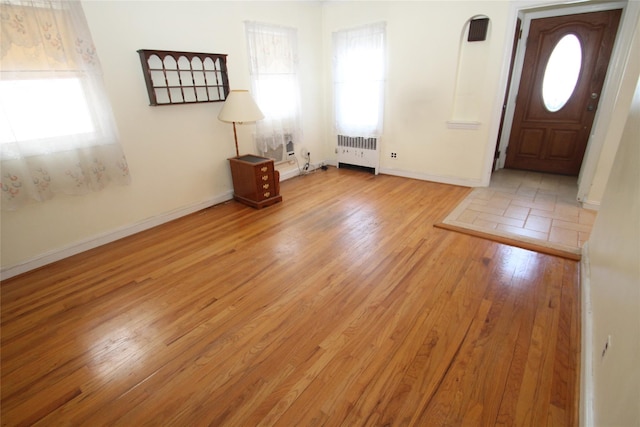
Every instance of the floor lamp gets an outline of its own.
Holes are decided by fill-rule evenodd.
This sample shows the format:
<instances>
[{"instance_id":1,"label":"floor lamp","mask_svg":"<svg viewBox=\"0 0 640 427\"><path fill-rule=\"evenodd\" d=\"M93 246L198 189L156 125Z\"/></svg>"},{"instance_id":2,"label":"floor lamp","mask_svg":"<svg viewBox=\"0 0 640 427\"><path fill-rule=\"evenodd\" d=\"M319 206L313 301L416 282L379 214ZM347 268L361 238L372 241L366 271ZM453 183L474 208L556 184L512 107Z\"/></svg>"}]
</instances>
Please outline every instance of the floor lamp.
<instances>
[{"instance_id":1,"label":"floor lamp","mask_svg":"<svg viewBox=\"0 0 640 427\"><path fill-rule=\"evenodd\" d=\"M263 114L251 96L248 90L232 90L227 97L223 106L217 118L224 122L229 122L233 123L234 137L235 142L236 156L239 157L239 153L236 126L236 123L253 122L264 118Z\"/></svg>"}]
</instances>

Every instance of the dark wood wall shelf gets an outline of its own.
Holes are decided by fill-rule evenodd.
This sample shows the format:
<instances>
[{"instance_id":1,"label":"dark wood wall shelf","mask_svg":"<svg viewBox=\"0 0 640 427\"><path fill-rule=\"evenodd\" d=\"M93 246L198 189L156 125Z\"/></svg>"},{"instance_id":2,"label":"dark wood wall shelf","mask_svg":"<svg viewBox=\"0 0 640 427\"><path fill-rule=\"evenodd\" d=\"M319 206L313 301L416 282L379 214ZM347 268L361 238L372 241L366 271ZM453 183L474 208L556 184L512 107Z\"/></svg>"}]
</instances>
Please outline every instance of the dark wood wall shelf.
<instances>
[{"instance_id":1,"label":"dark wood wall shelf","mask_svg":"<svg viewBox=\"0 0 640 427\"><path fill-rule=\"evenodd\" d=\"M142 49L137 51L139 54L149 98L150 105L155 106L159 105L188 104L206 102L220 102L225 100L229 93L229 86L226 63L226 54L203 53Z\"/></svg>"}]
</instances>

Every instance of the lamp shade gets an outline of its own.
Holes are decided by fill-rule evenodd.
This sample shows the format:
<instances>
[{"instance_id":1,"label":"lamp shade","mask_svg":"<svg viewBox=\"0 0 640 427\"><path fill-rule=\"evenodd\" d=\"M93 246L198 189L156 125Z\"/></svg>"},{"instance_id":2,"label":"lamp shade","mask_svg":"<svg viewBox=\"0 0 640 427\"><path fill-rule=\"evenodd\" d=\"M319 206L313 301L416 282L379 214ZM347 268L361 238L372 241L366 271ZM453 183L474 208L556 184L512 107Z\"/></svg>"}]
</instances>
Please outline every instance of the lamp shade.
<instances>
[{"instance_id":1,"label":"lamp shade","mask_svg":"<svg viewBox=\"0 0 640 427\"><path fill-rule=\"evenodd\" d=\"M264 118L263 114L251 96L248 90L232 90L227 97L223 106L218 116L218 119L225 122L233 122L237 123L246 122L253 122Z\"/></svg>"}]
</instances>

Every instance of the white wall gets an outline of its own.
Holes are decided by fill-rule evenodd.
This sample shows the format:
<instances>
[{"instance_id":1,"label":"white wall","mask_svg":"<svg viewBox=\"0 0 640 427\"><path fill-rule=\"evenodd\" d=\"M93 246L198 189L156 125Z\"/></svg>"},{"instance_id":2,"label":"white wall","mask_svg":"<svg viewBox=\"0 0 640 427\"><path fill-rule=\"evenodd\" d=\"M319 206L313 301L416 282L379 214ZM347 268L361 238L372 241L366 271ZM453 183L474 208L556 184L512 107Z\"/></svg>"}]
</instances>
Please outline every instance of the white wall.
<instances>
[{"instance_id":1,"label":"white wall","mask_svg":"<svg viewBox=\"0 0 640 427\"><path fill-rule=\"evenodd\" d=\"M586 380L583 386L588 398L584 403L587 420L593 415L591 426L640 426L640 162L640 58L636 54L628 68L624 79L635 83L635 94L604 194L601 206L588 243L586 293L591 306L591 321L593 328L587 331L586 342L592 345L584 349L588 354L589 363L585 367ZM637 29L632 49L636 52L640 51L640 32ZM602 353L609 336L610 345L603 357Z\"/></svg>"},{"instance_id":2,"label":"white wall","mask_svg":"<svg viewBox=\"0 0 640 427\"><path fill-rule=\"evenodd\" d=\"M506 37L509 1L454 1L327 2L324 8L325 57L329 70L331 63L331 33L341 29L382 21L387 22L388 70L381 166L383 173L475 186L482 184L486 167L490 163L488 145L494 146L497 123L495 119L504 95L499 91ZM465 30L468 19L476 15L486 15L491 19L488 38L485 42L467 43ZM480 122L478 128L473 130L450 129L446 122L451 120ZM397 152L397 158L391 159L390 152ZM326 109L331 112L331 96ZM328 120L327 129L332 130L332 122ZM458 108L453 108L458 98ZM327 138L334 137L330 131Z\"/></svg>"},{"instance_id":3,"label":"white wall","mask_svg":"<svg viewBox=\"0 0 640 427\"><path fill-rule=\"evenodd\" d=\"M322 61L317 52L321 51L321 5L317 2L90 1L83 1L83 7L102 65L106 85L132 176L132 185L124 187L111 187L101 192L79 197L59 195L49 202L27 206L15 212L1 212L3 273L20 272L22 263L29 263L26 268L55 259L62 253L71 253L139 228L143 228L195 209L230 198L232 185L227 159L235 155L232 126L216 119L222 103L150 107L137 50L142 49L177 50L228 54L228 68L231 89L250 88L244 26L245 19L294 27L298 29L302 98L304 146L317 153L321 143L322 91L317 83L321 78ZM239 129L240 152L255 152L251 138L251 125L241 125ZM295 167L285 164L284 169Z\"/></svg>"}]
</instances>

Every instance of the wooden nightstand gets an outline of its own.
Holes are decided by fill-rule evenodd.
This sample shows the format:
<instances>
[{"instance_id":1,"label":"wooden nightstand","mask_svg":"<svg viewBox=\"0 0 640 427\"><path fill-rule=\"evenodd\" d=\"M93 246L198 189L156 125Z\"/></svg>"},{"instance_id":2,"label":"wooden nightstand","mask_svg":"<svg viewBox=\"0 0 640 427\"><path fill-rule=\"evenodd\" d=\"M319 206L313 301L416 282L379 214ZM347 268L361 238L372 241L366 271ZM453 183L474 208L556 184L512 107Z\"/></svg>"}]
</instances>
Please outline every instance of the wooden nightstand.
<instances>
[{"instance_id":1,"label":"wooden nightstand","mask_svg":"<svg viewBox=\"0 0 640 427\"><path fill-rule=\"evenodd\" d=\"M274 160L254 155L243 155L237 157L229 158L234 188L234 199L257 209L282 201L282 197L279 193L279 173L274 167Z\"/></svg>"}]
</instances>

